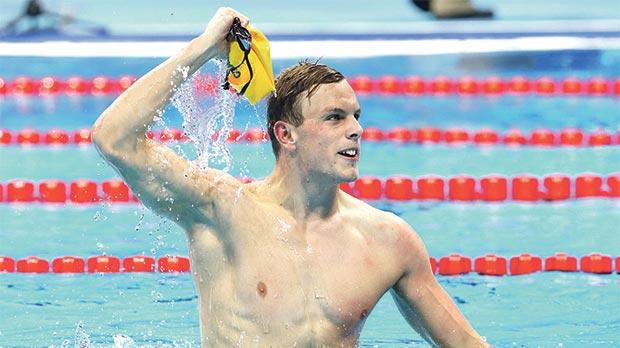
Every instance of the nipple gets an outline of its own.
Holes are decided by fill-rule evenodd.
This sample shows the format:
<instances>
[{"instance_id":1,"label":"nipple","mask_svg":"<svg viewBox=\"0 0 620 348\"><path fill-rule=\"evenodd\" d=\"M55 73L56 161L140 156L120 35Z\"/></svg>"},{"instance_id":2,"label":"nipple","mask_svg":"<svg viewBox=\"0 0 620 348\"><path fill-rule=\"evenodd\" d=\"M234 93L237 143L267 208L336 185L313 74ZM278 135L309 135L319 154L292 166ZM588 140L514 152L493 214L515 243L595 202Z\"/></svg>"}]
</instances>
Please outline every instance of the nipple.
<instances>
[{"instance_id":1,"label":"nipple","mask_svg":"<svg viewBox=\"0 0 620 348\"><path fill-rule=\"evenodd\" d=\"M264 282L260 281L259 281L256 288L259 295L263 298L267 295L267 288Z\"/></svg>"},{"instance_id":2,"label":"nipple","mask_svg":"<svg viewBox=\"0 0 620 348\"><path fill-rule=\"evenodd\" d=\"M368 312L365 308L361 313L360 316L360 320L362 320L367 317Z\"/></svg>"}]
</instances>

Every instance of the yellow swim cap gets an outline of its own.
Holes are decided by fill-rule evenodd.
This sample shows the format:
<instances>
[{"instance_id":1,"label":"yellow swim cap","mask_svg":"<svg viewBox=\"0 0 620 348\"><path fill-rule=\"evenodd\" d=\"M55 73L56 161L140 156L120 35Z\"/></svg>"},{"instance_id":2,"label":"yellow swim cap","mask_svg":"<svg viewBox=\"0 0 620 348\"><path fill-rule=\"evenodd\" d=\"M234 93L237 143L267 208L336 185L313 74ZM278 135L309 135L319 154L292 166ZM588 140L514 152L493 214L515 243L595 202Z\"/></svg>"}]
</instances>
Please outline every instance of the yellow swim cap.
<instances>
[{"instance_id":1,"label":"yellow swim cap","mask_svg":"<svg viewBox=\"0 0 620 348\"><path fill-rule=\"evenodd\" d=\"M238 94L243 95L254 105L271 92L275 90L275 86L271 61L269 43L264 34L250 25L243 29L239 21L236 17L229 34L230 46L228 60L228 66L227 83L236 90Z\"/></svg>"}]
</instances>

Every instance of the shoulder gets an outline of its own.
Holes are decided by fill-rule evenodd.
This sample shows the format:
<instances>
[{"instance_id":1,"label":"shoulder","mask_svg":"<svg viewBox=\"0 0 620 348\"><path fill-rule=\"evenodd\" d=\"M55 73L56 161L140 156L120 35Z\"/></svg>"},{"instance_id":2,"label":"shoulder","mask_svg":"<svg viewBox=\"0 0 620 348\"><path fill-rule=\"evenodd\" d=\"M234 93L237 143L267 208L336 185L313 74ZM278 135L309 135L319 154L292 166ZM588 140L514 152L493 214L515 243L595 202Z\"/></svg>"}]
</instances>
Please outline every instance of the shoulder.
<instances>
[{"instance_id":1,"label":"shoulder","mask_svg":"<svg viewBox=\"0 0 620 348\"><path fill-rule=\"evenodd\" d=\"M346 195L345 201L350 214L363 226L363 232L370 237L381 239L389 246L394 247L404 247L411 249L423 244L420 238L414 228L402 218L391 212L381 210L353 197Z\"/></svg>"}]
</instances>

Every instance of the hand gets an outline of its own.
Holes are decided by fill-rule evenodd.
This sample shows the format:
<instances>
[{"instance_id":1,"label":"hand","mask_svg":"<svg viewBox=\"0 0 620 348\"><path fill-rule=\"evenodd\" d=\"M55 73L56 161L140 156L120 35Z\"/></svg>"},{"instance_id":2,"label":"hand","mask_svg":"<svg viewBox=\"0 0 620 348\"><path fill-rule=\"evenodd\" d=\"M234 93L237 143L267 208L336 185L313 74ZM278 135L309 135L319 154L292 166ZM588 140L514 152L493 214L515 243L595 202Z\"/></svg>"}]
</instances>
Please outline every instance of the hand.
<instances>
[{"instance_id":1,"label":"hand","mask_svg":"<svg viewBox=\"0 0 620 348\"><path fill-rule=\"evenodd\" d=\"M229 47L229 43L226 38L235 17L239 18L242 26L245 27L249 24L249 18L231 8L225 7L220 7L217 11L208 24L203 35L209 38L213 43L216 50L216 55L218 58L225 59L228 55Z\"/></svg>"}]
</instances>

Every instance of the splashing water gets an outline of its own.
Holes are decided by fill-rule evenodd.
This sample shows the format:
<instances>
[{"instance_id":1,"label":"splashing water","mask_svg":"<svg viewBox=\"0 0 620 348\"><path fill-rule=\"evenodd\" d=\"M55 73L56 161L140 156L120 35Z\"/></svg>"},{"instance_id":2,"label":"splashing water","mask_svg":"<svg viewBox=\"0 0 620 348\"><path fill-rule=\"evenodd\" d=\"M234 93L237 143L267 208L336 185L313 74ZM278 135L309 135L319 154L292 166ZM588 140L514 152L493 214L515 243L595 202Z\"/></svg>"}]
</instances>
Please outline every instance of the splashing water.
<instances>
[{"instance_id":1,"label":"splashing water","mask_svg":"<svg viewBox=\"0 0 620 348\"><path fill-rule=\"evenodd\" d=\"M91 346L90 337L84 329L83 327L83 323L82 322L78 322L76 326L75 333L75 348L90 348Z\"/></svg>"},{"instance_id":2,"label":"splashing water","mask_svg":"<svg viewBox=\"0 0 620 348\"><path fill-rule=\"evenodd\" d=\"M134 343L133 339L126 335L122 334L115 334L113 338L114 344L114 348L135 348L136 346L135 341Z\"/></svg>"},{"instance_id":3,"label":"splashing water","mask_svg":"<svg viewBox=\"0 0 620 348\"><path fill-rule=\"evenodd\" d=\"M178 87L172 102L183 117L183 127L184 131L193 143L198 156L195 162L199 168L209 168L209 162L222 165L225 172L230 170L232 163L232 157L226 143L229 134L232 129L236 103L239 98L228 91L221 88L214 88L213 102L204 107L195 93L196 75ZM222 80L225 75L226 67L224 62L215 59L218 70L217 79Z\"/></svg>"}]
</instances>

